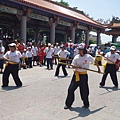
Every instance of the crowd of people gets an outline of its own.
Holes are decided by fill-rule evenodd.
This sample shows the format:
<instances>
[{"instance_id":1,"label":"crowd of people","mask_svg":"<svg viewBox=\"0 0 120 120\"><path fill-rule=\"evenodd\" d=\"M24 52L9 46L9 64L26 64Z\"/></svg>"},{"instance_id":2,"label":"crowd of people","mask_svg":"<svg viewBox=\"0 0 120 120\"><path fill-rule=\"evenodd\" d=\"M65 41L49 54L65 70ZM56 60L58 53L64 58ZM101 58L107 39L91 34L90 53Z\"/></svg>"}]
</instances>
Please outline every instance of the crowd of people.
<instances>
[{"instance_id":1,"label":"crowd of people","mask_svg":"<svg viewBox=\"0 0 120 120\"><path fill-rule=\"evenodd\" d=\"M63 73L65 77L68 75L66 68L66 64L69 68L71 66L74 70L73 76L70 85L68 89L68 94L66 100L64 109L70 109L74 101L74 94L75 90L79 87L80 89L80 93L84 108L88 108L89 106L89 100L88 96L89 96L88 76L87 71L89 68L89 63L93 63L97 66L98 70L99 71L96 72L101 73L101 71L99 65L100 64L98 60L89 54L87 52L87 48L85 44L81 43L78 45L73 44L71 40L67 44L63 44L59 45L57 42L54 46L50 43L42 45L40 45L40 43L33 42L33 43L29 42L28 41L26 45L22 39L19 43L16 39L14 42L8 45L8 49L5 53L5 49L3 45L2 47L2 41L0 41L0 63L1 73L3 72L2 83L2 87L7 87L9 83L9 77L10 73L12 75L15 82L16 86L20 87L22 86L22 82L18 74L19 69L22 68L24 69L31 68L38 65L41 67L46 64L48 70L53 70L53 64L57 65L54 76L57 77L59 76L60 67L62 67ZM118 88L118 82L116 72L116 66L115 62L120 59L120 55L116 52L116 48L115 46L111 46L110 51L105 55L106 65L104 73L101 81L99 85L102 87L105 85L106 78L109 72L111 77L112 81L116 88L117 86ZM98 47L96 51L96 55L100 54L100 48ZM3 70L4 60L6 61L4 72L2 70Z\"/></svg>"}]
</instances>

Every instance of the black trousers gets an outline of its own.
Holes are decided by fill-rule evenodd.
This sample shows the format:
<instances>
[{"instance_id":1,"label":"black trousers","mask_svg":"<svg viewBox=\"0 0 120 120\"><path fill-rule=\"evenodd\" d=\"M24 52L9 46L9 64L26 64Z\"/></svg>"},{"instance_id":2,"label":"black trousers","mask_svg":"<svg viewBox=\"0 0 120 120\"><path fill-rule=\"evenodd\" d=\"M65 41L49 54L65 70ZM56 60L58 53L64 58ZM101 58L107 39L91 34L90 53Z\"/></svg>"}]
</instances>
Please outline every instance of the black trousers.
<instances>
[{"instance_id":1,"label":"black trousers","mask_svg":"<svg viewBox=\"0 0 120 120\"><path fill-rule=\"evenodd\" d=\"M52 58L46 58L47 62L47 69L49 69L49 64L52 70L53 68Z\"/></svg>"},{"instance_id":2,"label":"black trousers","mask_svg":"<svg viewBox=\"0 0 120 120\"><path fill-rule=\"evenodd\" d=\"M55 64L56 65L57 65L58 57L58 55L54 55L55 57L54 56Z\"/></svg>"},{"instance_id":3,"label":"black trousers","mask_svg":"<svg viewBox=\"0 0 120 120\"><path fill-rule=\"evenodd\" d=\"M46 56L44 56L43 63L43 65L46 65Z\"/></svg>"},{"instance_id":4,"label":"black trousers","mask_svg":"<svg viewBox=\"0 0 120 120\"><path fill-rule=\"evenodd\" d=\"M116 65L114 64L107 64L106 67L104 74L102 78L102 82L101 80L100 85L103 86L105 85L106 78L109 72L110 74L110 76L114 85L117 86L118 86L118 82L116 72Z\"/></svg>"},{"instance_id":5,"label":"black trousers","mask_svg":"<svg viewBox=\"0 0 120 120\"><path fill-rule=\"evenodd\" d=\"M75 97L75 93L74 95L75 90L79 87L81 98L83 102L83 103L85 106L89 106L89 102L88 98L89 94L88 79L88 75L87 74L83 75L80 75L80 81L76 82L75 80L76 80L75 76L76 78L75 73L72 78L71 84L70 85L68 89L68 93L67 97L66 102L65 101L66 106L71 106L73 104Z\"/></svg>"},{"instance_id":6,"label":"black trousers","mask_svg":"<svg viewBox=\"0 0 120 120\"><path fill-rule=\"evenodd\" d=\"M60 67L62 66L62 70L65 76L69 75L68 74L66 70L66 65L60 64L58 64L56 69L55 76L58 76L59 74ZM65 62L63 63L67 62L65 60L61 60L60 62Z\"/></svg>"},{"instance_id":7,"label":"black trousers","mask_svg":"<svg viewBox=\"0 0 120 120\"><path fill-rule=\"evenodd\" d=\"M4 61L3 59L0 59L0 69L3 69Z\"/></svg>"},{"instance_id":8,"label":"black trousers","mask_svg":"<svg viewBox=\"0 0 120 120\"><path fill-rule=\"evenodd\" d=\"M19 68L19 64L14 64L16 65L10 64L8 64L8 67L7 65L4 71L2 79L3 85L4 86L8 86L9 82L9 75L11 74L14 80L16 85L18 86L22 86L22 83L20 79L18 74Z\"/></svg>"},{"instance_id":9,"label":"black trousers","mask_svg":"<svg viewBox=\"0 0 120 120\"><path fill-rule=\"evenodd\" d=\"M38 56L34 56L33 58L33 62L34 61L38 62Z\"/></svg>"},{"instance_id":10,"label":"black trousers","mask_svg":"<svg viewBox=\"0 0 120 120\"><path fill-rule=\"evenodd\" d=\"M27 61L27 65L31 68L32 68L32 57L28 57Z\"/></svg>"}]
</instances>

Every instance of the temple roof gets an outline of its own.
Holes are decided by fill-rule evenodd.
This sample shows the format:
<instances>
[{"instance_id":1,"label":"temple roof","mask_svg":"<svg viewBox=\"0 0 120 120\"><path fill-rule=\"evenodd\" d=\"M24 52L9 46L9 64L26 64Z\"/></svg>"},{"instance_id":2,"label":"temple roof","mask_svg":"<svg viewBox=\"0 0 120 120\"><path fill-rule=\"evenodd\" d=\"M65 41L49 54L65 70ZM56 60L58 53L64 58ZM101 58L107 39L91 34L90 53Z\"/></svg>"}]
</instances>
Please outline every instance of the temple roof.
<instances>
[{"instance_id":1,"label":"temple roof","mask_svg":"<svg viewBox=\"0 0 120 120\"><path fill-rule=\"evenodd\" d=\"M105 34L110 35L118 35L119 36L120 34L120 30L110 29L112 30L106 31L105 30Z\"/></svg>"},{"instance_id":2,"label":"temple roof","mask_svg":"<svg viewBox=\"0 0 120 120\"><path fill-rule=\"evenodd\" d=\"M110 28L120 28L120 23L113 23L113 24L108 27Z\"/></svg>"},{"instance_id":3,"label":"temple roof","mask_svg":"<svg viewBox=\"0 0 120 120\"><path fill-rule=\"evenodd\" d=\"M86 16L86 15L81 14L74 11L68 9L64 7L54 4L51 2L46 1L42 0L13 0L15 1L11 0L9 1L15 2L20 4L20 3L25 5L28 6L33 7L35 8L44 10L48 12L52 12L54 15L54 13L58 15L61 15L70 19L77 20L75 21L83 22L83 23L92 25L99 28L104 28L105 26L101 24L100 24Z\"/></svg>"}]
</instances>

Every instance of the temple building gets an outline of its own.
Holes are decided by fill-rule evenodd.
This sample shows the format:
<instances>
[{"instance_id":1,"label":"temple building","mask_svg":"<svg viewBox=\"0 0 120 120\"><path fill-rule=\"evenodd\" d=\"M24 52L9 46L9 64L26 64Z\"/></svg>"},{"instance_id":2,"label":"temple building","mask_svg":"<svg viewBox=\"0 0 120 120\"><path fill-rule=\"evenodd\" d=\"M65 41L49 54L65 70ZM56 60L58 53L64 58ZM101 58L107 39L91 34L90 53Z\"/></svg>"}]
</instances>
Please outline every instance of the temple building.
<instances>
[{"instance_id":1,"label":"temple building","mask_svg":"<svg viewBox=\"0 0 120 120\"><path fill-rule=\"evenodd\" d=\"M117 41L116 42L117 39L120 35L120 19L118 18L113 17L113 18L111 22L108 26L107 28L110 30L106 31L105 30L105 34L110 35L112 35L112 43L116 43Z\"/></svg>"},{"instance_id":2,"label":"temple building","mask_svg":"<svg viewBox=\"0 0 120 120\"><path fill-rule=\"evenodd\" d=\"M97 33L97 44L99 43L100 39L100 34L105 30L105 26L93 20L84 14L84 12L73 8L67 7L52 1L48 0L0 0L0 31L2 31L0 36L3 37L3 36L6 38L11 35L13 40L19 37L19 38L24 40L24 42L28 41L30 38L35 40L36 42L41 41L44 36L46 36L46 42L51 42L53 45L56 41L60 43L62 42L66 43L70 38L74 43L79 43L83 32L85 33L85 42L88 47L89 43L89 31L93 31ZM7 30L7 34L6 36L6 32Z\"/></svg>"}]
</instances>

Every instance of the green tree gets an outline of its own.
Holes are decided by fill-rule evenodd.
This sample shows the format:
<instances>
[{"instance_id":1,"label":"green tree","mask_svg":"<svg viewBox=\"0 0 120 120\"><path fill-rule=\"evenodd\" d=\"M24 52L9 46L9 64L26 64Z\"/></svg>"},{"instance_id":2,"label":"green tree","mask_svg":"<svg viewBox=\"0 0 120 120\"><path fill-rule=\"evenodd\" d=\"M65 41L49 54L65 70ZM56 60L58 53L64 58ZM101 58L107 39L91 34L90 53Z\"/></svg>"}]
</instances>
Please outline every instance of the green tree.
<instances>
[{"instance_id":1,"label":"green tree","mask_svg":"<svg viewBox=\"0 0 120 120\"><path fill-rule=\"evenodd\" d=\"M89 44L95 44L95 41L93 40L89 40Z\"/></svg>"},{"instance_id":2,"label":"green tree","mask_svg":"<svg viewBox=\"0 0 120 120\"><path fill-rule=\"evenodd\" d=\"M62 0L59 2L57 2L63 5L68 7L69 6L68 2L66 2Z\"/></svg>"}]
</instances>

